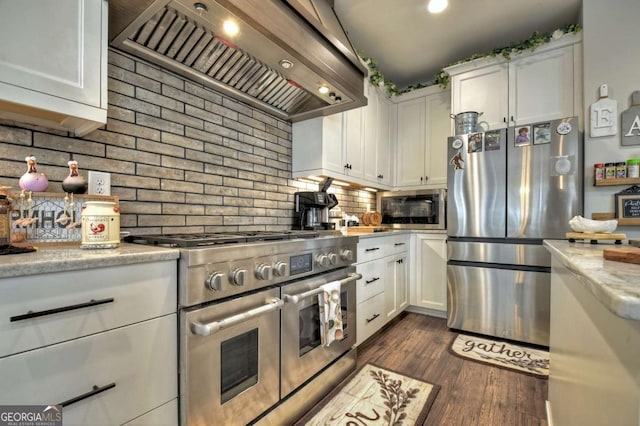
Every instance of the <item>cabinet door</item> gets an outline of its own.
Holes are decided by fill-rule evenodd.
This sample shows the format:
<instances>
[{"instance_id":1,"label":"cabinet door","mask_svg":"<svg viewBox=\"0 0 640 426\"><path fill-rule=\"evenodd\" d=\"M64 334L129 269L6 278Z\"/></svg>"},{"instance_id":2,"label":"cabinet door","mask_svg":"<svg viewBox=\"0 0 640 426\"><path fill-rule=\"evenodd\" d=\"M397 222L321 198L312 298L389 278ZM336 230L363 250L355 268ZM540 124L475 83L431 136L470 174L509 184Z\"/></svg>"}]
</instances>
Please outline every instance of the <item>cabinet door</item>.
<instances>
[{"instance_id":1,"label":"cabinet door","mask_svg":"<svg viewBox=\"0 0 640 426\"><path fill-rule=\"evenodd\" d=\"M508 127L507 119L508 115L508 64L504 63L489 66L452 76L451 80L452 94L452 114L470 111L483 112L478 121L486 123L488 130Z\"/></svg>"},{"instance_id":2,"label":"cabinet door","mask_svg":"<svg viewBox=\"0 0 640 426\"><path fill-rule=\"evenodd\" d=\"M384 300L385 298L385 322L390 320L396 316L408 306L408 281L407 277L408 259L407 252L393 256L389 256L385 258L386 266Z\"/></svg>"},{"instance_id":3,"label":"cabinet door","mask_svg":"<svg viewBox=\"0 0 640 426\"><path fill-rule=\"evenodd\" d=\"M36 93L43 93L101 108L101 61L107 60L102 58L102 15L103 1L90 0L58 0L56 1L4 1L0 3L0 37L3 41L0 45L0 81L16 87L27 89ZM12 101L32 105L28 99Z\"/></svg>"},{"instance_id":4,"label":"cabinet door","mask_svg":"<svg viewBox=\"0 0 640 426\"><path fill-rule=\"evenodd\" d=\"M397 161L396 186L413 186L420 185L424 182L425 158L425 134L426 130L425 113L425 98L423 97L405 101L397 104Z\"/></svg>"},{"instance_id":5,"label":"cabinet door","mask_svg":"<svg viewBox=\"0 0 640 426\"><path fill-rule=\"evenodd\" d=\"M429 186L433 185L441 187L447 184L447 167L448 163L447 154L447 138L450 134L451 118L450 119L451 101L450 93L447 91L427 96L425 105L426 107L426 126L425 171L425 183Z\"/></svg>"},{"instance_id":6,"label":"cabinet door","mask_svg":"<svg viewBox=\"0 0 640 426\"><path fill-rule=\"evenodd\" d=\"M416 240L415 285L416 300L411 303L418 306L443 312L447 312L446 299L447 295L446 290L446 236L441 236L417 235Z\"/></svg>"},{"instance_id":7,"label":"cabinet door","mask_svg":"<svg viewBox=\"0 0 640 426\"><path fill-rule=\"evenodd\" d=\"M343 114L340 113L322 117L322 137L319 143L322 145L323 165L326 169L342 174L344 173L345 161L343 147Z\"/></svg>"},{"instance_id":8,"label":"cabinet door","mask_svg":"<svg viewBox=\"0 0 640 426\"><path fill-rule=\"evenodd\" d=\"M378 112L379 108L379 95L376 89L368 85L368 105L364 107L363 138L363 176L365 180L372 182L377 182L376 171L377 168L376 157L377 136L379 116Z\"/></svg>"},{"instance_id":9,"label":"cabinet door","mask_svg":"<svg viewBox=\"0 0 640 426\"><path fill-rule=\"evenodd\" d=\"M573 46L566 47L512 60L509 65L509 110L511 125L530 124L538 121L558 119L574 115L574 93Z\"/></svg>"},{"instance_id":10,"label":"cabinet door","mask_svg":"<svg viewBox=\"0 0 640 426\"><path fill-rule=\"evenodd\" d=\"M395 262L394 281L395 281L396 303L397 313L402 312L407 307L409 303L408 280L408 257L407 252L398 256Z\"/></svg>"},{"instance_id":11,"label":"cabinet door","mask_svg":"<svg viewBox=\"0 0 640 426\"><path fill-rule=\"evenodd\" d=\"M344 142L346 157L344 162L350 166L344 171L348 176L363 178L364 174L363 140L363 124L366 111L366 107L345 111L343 121L344 128Z\"/></svg>"},{"instance_id":12,"label":"cabinet door","mask_svg":"<svg viewBox=\"0 0 640 426\"><path fill-rule=\"evenodd\" d=\"M385 98L381 97L378 103L378 122L376 138L376 179L378 183L386 185L393 185L392 172L391 166L393 161L392 156L391 143L392 139L390 122L391 118L391 109L389 101Z\"/></svg>"}]
</instances>

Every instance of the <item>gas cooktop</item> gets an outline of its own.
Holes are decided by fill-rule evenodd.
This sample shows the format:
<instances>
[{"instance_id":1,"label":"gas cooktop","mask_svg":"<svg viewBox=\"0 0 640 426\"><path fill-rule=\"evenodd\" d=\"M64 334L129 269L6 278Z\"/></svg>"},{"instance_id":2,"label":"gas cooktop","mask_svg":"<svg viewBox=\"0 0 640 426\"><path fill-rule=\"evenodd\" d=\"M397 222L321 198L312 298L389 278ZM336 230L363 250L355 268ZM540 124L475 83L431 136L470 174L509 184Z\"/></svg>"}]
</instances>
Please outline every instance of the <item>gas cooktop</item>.
<instances>
[{"instance_id":1,"label":"gas cooktop","mask_svg":"<svg viewBox=\"0 0 640 426\"><path fill-rule=\"evenodd\" d=\"M244 232L214 233L180 234L135 235L126 237L124 241L135 243L153 245L159 245L175 247L196 247L211 246L225 244L235 244L266 241L278 241L303 238L306 239L317 238L321 235L321 231L306 231L300 230L292 231L266 231Z\"/></svg>"}]
</instances>

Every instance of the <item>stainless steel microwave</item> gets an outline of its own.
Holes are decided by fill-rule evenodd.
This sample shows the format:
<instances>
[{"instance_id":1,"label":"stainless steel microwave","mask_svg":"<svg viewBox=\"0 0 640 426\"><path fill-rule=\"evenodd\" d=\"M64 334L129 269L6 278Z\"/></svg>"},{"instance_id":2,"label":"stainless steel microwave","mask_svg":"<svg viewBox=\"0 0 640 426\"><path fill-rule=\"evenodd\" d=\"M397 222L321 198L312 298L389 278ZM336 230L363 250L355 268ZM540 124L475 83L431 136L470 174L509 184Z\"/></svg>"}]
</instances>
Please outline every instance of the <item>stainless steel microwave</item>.
<instances>
[{"instance_id":1,"label":"stainless steel microwave","mask_svg":"<svg viewBox=\"0 0 640 426\"><path fill-rule=\"evenodd\" d=\"M424 189L422 190L400 191L394 191L382 192L377 194L377 211L381 213L382 217L382 225L393 228L400 229L446 229L446 189Z\"/></svg>"}]
</instances>

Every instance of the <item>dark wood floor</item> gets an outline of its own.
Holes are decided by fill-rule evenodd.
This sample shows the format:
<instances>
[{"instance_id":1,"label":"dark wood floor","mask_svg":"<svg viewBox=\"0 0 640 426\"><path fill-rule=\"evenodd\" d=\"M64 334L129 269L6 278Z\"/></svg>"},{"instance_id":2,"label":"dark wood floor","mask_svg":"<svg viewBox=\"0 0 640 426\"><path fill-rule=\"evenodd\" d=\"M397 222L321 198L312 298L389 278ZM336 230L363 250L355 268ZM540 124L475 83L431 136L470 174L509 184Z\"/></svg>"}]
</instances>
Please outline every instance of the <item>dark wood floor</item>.
<instances>
[{"instance_id":1,"label":"dark wood floor","mask_svg":"<svg viewBox=\"0 0 640 426\"><path fill-rule=\"evenodd\" d=\"M450 353L448 347L457 334L449 330L444 319L409 313L405 313L386 328L358 348L358 366L368 362L436 384L441 387L424 425L509 426L547 425L545 407L547 391L547 380L463 359Z\"/></svg>"}]
</instances>

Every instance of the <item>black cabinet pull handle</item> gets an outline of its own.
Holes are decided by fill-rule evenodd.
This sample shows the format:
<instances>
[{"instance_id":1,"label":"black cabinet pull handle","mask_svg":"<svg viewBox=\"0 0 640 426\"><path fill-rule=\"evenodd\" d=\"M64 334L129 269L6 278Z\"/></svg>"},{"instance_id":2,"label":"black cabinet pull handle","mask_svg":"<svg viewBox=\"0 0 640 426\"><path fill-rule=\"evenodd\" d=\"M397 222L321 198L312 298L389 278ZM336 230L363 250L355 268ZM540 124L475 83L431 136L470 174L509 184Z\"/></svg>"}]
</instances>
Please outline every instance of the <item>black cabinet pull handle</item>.
<instances>
[{"instance_id":1,"label":"black cabinet pull handle","mask_svg":"<svg viewBox=\"0 0 640 426\"><path fill-rule=\"evenodd\" d=\"M114 302L114 298L109 298L97 300L93 299L88 302L83 303L79 304L66 306L58 308L36 312L30 311L25 314L10 317L10 322L14 322L24 320L45 316L69 311L90 307L108 303Z\"/></svg>"},{"instance_id":2,"label":"black cabinet pull handle","mask_svg":"<svg viewBox=\"0 0 640 426\"><path fill-rule=\"evenodd\" d=\"M365 249L365 253L366 252L376 251L380 249L378 248L368 248L370 249Z\"/></svg>"},{"instance_id":3,"label":"black cabinet pull handle","mask_svg":"<svg viewBox=\"0 0 640 426\"><path fill-rule=\"evenodd\" d=\"M507 121L506 117L503 117L503 122L506 123Z\"/></svg>"},{"instance_id":4,"label":"black cabinet pull handle","mask_svg":"<svg viewBox=\"0 0 640 426\"><path fill-rule=\"evenodd\" d=\"M377 177L380 179L383 179L384 177L384 175L383 174L379 174Z\"/></svg>"},{"instance_id":5,"label":"black cabinet pull handle","mask_svg":"<svg viewBox=\"0 0 640 426\"><path fill-rule=\"evenodd\" d=\"M511 116L511 121L514 121L514 116Z\"/></svg>"},{"instance_id":6,"label":"black cabinet pull handle","mask_svg":"<svg viewBox=\"0 0 640 426\"><path fill-rule=\"evenodd\" d=\"M65 407L98 394L108 390L116 387L116 383L112 383L99 388L97 385L94 385L91 391L88 392L70 399L59 404L58 405Z\"/></svg>"},{"instance_id":7,"label":"black cabinet pull handle","mask_svg":"<svg viewBox=\"0 0 640 426\"><path fill-rule=\"evenodd\" d=\"M365 284L369 284L379 280L381 279L379 277L375 277L370 280L365 280Z\"/></svg>"},{"instance_id":8,"label":"black cabinet pull handle","mask_svg":"<svg viewBox=\"0 0 640 426\"><path fill-rule=\"evenodd\" d=\"M402 264L403 263L403 259L400 259L396 261L398 264Z\"/></svg>"},{"instance_id":9,"label":"black cabinet pull handle","mask_svg":"<svg viewBox=\"0 0 640 426\"><path fill-rule=\"evenodd\" d=\"M428 181L429 177L427 176L425 176L425 182Z\"/></svg>"},{"instance_id":10,"label":"black cabinet pull handle","mask_svg":"<svg viewBox=\"0 0 640 426\"><path fill-rule=\"evenodd\" d=\"M368 319L366 319L366 322L369 323L373 321L381 315L379 314L374 314L372 318Z\"/></svg>"},{"instance_id":11,"label":"black cabinet pull handle","mask_svg":"<svg viewBox=\"0 0 640 426\"><path fill-rule=\"evenodd\" d=\"M394 246L398 246L405 245L405 243L403 242L401 243L395 243Z\"/></svg>"}]
</instances>

